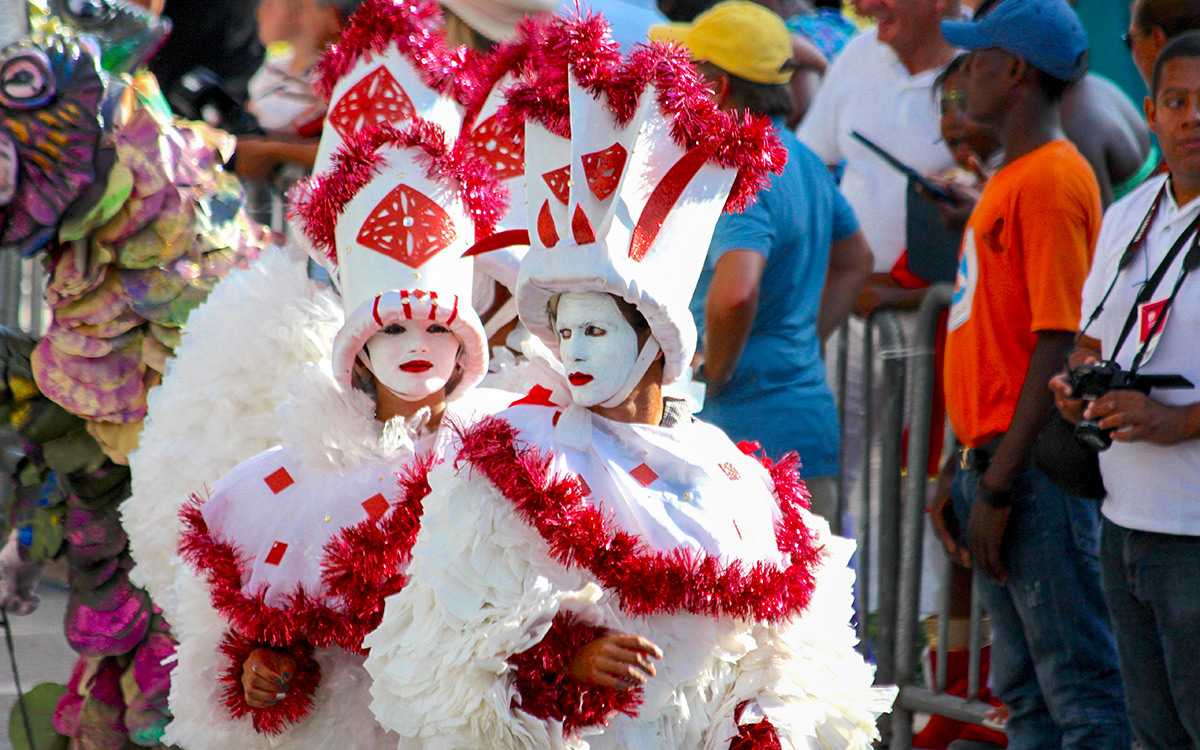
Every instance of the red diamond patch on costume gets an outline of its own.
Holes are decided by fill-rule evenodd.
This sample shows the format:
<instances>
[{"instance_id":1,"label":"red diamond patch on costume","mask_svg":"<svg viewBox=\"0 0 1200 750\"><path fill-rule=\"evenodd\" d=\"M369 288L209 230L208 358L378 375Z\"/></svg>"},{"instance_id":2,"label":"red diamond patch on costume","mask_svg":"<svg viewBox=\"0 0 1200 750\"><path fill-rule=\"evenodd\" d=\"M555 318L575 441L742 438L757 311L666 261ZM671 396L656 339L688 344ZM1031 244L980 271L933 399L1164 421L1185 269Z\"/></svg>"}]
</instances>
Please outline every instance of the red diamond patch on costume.
<instances>
[{"instance_id":1,"label":"red diamond patch on costume","mask_svg":"<svg viewBox=\"0 0 1200 750\"><path fill-rule=\"evenodd\" d=\"M557 200L564 205L568 203L570 180L570 167L566 166L559 169L543 174L542 177Z\"/></svg>"},{"instance_id":2,"label":"red diamond patch on costume","mask_svg":"<svg viewBox=\"0 0 1200 750\"><path fill-rule=\"evenodd\" d=\"M586 179L592 192L598 199L603 200L608 197L616 190L628 156L626 149L617 142L608 148L601 151L586 154L581 157Z\"/></svg>"},{"instance_id":3,"label":"red diamond patch on costume","mask_svg":"<svg viewBox=\"0 0 1200 750\"><path fill-rule=\"evenodd\" d=\"M294 483L293 479L284 467L280 468L268 475L263 479L274 494L278 494Z\"/></svg>"},{"instance_id":4,"label":"red diamond patch on costume","mask_svg":"<svg viewBox=\"0 0 1200 750\"><path fill-rule=\"evenodd\" d=\"M731 462L724 462L719 464L719 468L724 472L729 479L735 481L741 479L740 474Z\"/></svg>"},{"instance_id":5,"label":"red diamond patch on costume","mask_svg":"<svg viewBox=\"0 0 1200 750\"><path fill-rule=\"evenodd\" d=\"M445 210L429 198L407 185L401 184L392 190L374 209L358 233L356 242L413 268L418 268L455 241L457 234L452 220Z\"/></svg>"},{"instance_id":6,"label":"red diamond patch on costume","mask_svg":"<svg viewBox=\"0 0 1200 750\"><path fill-rule=\"evenodd\" d=\"M372 521L377 521L385 515L389 507L388 503L382 494L379 493L364 501L361 505L367 512Z\"/></svg>"},{"instance_id":7,"label":"red diamond patch on costume","mask_svg":"<svg viewBox=\"0 0 1200 750\"><path fill-rule=\"evenodd\" d=\"M278 566L281 561L288 548L288 544L276 540L273 544L268 554L264 560L265 564Z\"/></svg>"},{"instance_id":8,"label":"red diamond patch on costume","mask_svg":"<svg viewBox=\"0 0 1200 750\"><path fill-rule=\"evenodd\" d=\"M641 484L647 487L658 479L658 475L646 464L642 463L630 471L631 476Z\"/></svg>"},{"instance_id":9,"label":"red diamond patch on costume","mask_svg":"<svg viewBox=\"0 0 1200 750\"><path fill-rule=\"evenodd\" d=\"M416 114L414 106L405 91L385 67L380 67L363 78L340 98L328 116L328 120L338 134L347 138L368 126L386 123L399 123L413 118Z\"/></svg>"},{"instance_id":10,"label":"red diamond patch on costume","mask_svg":"<svg viewBox=\"0 0 1200 750\"><path fill-rule=\"evenodd\" d=\"M523 175L524 171L524 159L523 132L518 128L504 128L499 125L494 115L475 128L470 135L470 140L478 154L487 158L494 170L498 179L502 181Z\"/></svg>"}]
</instances>

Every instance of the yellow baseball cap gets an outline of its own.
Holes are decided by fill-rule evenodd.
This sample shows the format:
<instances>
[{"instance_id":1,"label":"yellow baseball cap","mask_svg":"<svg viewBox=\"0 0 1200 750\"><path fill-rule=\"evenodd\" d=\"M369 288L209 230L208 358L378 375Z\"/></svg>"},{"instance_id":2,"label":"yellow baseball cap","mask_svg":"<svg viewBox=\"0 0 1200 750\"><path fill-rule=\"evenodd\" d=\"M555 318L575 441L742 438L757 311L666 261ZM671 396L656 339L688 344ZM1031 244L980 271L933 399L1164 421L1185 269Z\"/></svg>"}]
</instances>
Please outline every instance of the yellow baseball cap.
<instances>
[{"instance_id":1,"label":"yellow baseball cap","mask_svg":"<svg viewBox=\"0 0 1200 750\"><path fill-rule=\"evenodd\" d=\"M675 42L689 49L694 59L705 60L734 75L756 83L771 84L785 84L792 78L792 70L782 70L793 55L790 35L782 19L775 13L749 0L724 0L696 17L691 24L678 23L651 27L649 34L651 41Z\"/></svg>"}]
</instances>

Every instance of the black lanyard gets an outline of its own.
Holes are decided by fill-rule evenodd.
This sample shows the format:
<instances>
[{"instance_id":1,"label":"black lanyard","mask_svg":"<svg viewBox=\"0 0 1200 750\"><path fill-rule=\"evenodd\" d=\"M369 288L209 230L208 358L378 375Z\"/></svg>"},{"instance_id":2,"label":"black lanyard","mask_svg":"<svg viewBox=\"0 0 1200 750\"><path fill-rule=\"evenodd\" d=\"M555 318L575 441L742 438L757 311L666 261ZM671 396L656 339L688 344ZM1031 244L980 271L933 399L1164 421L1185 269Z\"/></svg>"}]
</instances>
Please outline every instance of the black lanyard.
<instances>
[{"instance_id":1,"label":"black lanyard","mask_svg":"<svg viewBox=\"0 0 1200 750\"><path fill-rule=\"evenodd\" d=\"M1147 281L1140 289L1120 335L1112 350L1112 358L1116 358L1139 317L1140 307L1147 302L1154 293L1170 267L1191 238L1190 248L1184 260L1182 268L1170 295L1165 302L1152 327L1137 353L1129 369L1131 373L1135 373L1146 355L1149 345L1160 332L1178 291L1189 272L1200 264L1200 219L1200 213L1180 235ZM1150 228L1163 202L1167 196L1168 182L1164 182L1152 205L1123 254L1112 282L1098 305L1077 337L1076 342L1082 339L1088 328L1100 315L1121 274L1130 266L1144 244Z\"/></svg>"}]
</instances>

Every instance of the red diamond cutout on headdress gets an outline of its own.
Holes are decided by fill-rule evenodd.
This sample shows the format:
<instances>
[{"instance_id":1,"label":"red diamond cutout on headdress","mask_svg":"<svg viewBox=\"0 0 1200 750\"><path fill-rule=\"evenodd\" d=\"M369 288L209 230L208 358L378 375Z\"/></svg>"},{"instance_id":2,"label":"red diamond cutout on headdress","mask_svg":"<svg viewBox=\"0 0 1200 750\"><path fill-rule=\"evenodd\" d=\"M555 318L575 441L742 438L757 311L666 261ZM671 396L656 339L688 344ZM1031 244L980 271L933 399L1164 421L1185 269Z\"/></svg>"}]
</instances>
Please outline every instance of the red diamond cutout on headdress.
<instances>
[{"instance_id":1,"label":"red diamond cutout on headdress","mask_svg":"<svg viewBox=\"0 0 1200 750\"><path fill-rule=\"evenodd\" d=\"M617 188L628 156L626 149L617 142L608 148L582 156L582 163L586 179L591 190L598 199L603 200L610 196Z\"/></svg>"},{"instance_id":2,"label":"red diamond cutout on headdress","mask_svg":"<svg viewBox=\"0 0 1200 750\"><path fill-rule=\"evenodd\" d=\"M646 464L642 463L630 471L631 476L641 484L647 487L658 479L658 475Z\"/></svg>"},{"instance_id":3,"label":"red diamond cutout on headdress","mask_svg":"<svg viewBox=\"0 0 1200 750\"><path fill-rule=\"evenodd\" d=\"M570 178L570 169L569 165L556 170L543 174L542 177L556 199L563 205L567 205L569 196Z\"/></svg>"},{"instance_id":4,"label":"red diamond cutout on headdress","mask_svg":"<svg viewBox=\"0 0 1200 750\"><path fill-rule=\"evenodd\" d=\"M458 236L452 220L445 210L429 198L410 186L401 184L392 190L373 210L358 233L357 242L413 268L418 268L454 242Z\"/></svg>"},{"instance_id":5,"label":"red diamond cutout on headdress","mask_svg":"<svg viewBox=\"0 0 1200 750\"><path fill-rule=\"evenodd\" d=\"M523 133L520 128L502 127L497 121L497 117L493 116L485 120L471 132L469 139L477 155L487 160L493 168L498 179L502 181L522 175L524 171L524 154Z\"/></svg>"},{"instance_id":6,"label":"red diamond cutout on headdress","mask_svg":"<svg viewBox=\"0 0 1200 750\"><path fill-rule=\"evenodd\" d=\"M372 521L377 521L385 515L389 508L389 504L381 493L379 493L364 501L361 505L367 512Z\"/></svg>"},{"instance_id":7,"label":"red diamond cutout on headdress","mask_svg":"<svg viewBox=\"0 0 1200 750\"><path fill-rule=\"evenodd\" d=\"M396 124L416 117L415 108L405 91L388 70L382 66L366 76L346 92L338 101L330 112L328 118L329 123L342 138L348 138L368 126L386 123Z\"/></svg>"},{"instance_id":8,"label":"red diamond cutout on headdress","mask_svg":"<svg viewBox=\"0 0 1200 750\"><path fill-rule=\"evenodd\" d=\"M264 564L278 566L289 546L285 543L277 541L273 544L268 554L264 560Z\"/></svg>"},{"instance_id":9,"label":"red diamond cutout on headdress","mask_svg":"<svg viewBox=\"0 0 1200 750\"><path fill-rule=\"evenodd\" d=\"M729 479L735 481L741 479L740 474L731 462L724 462L719 464L719 468L726 474Z\"/></svg>"},{"instance_id":10,"label":"red diamond cutout on headdress","mask_svg":"<svg viewBox=\"0 0 1200 750\"><path fill-rule=\"evenodd\" d=\"M264 480L273 493L277 495L295 482L284 467L281 467L265 477Z\"/></svg>"}]
</instances>

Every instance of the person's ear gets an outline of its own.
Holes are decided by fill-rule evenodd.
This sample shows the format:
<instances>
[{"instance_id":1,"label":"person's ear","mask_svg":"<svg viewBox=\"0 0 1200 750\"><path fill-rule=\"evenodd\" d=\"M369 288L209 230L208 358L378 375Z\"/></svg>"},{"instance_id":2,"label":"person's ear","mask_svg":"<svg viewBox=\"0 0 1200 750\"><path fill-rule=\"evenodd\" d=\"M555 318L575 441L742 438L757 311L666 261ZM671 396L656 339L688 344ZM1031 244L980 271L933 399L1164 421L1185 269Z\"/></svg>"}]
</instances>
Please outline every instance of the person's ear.
<instances>
[{"instance_id":1,"label":"person's ear","mask_svg":"<svg viewBox=\"0 0 1200 750\"><path fill-rule=\"evenodd\" d=\"M1157 134L1156 123L1156 105L1153 96L1145 96L1143 104L1144 114L1148 129L1152 133Z\"/></svg>"},{"instance_id":2,"label":"person's ear","mask_svg":"<svg viewBox=\"0 0 1200 750\"><path fill-rule=\"evenodd\" d=\"M1169 40L1164 29L1160 26L1152 26L1146 34L1154 43L1153 59L1156 59Z\"/></svg>"},{"instance_id":3,"label":"person's ear","mask_svg":"<svg viewBox=\"0 0 1200 750\"><path fill-rule=\"evenodd\" d=\"M725 109L726 100L729 98L731 91L731 85L728 75L721 74L711 79L712 87L714 98L719 108Z\"/></svg>"}]
</instances>

